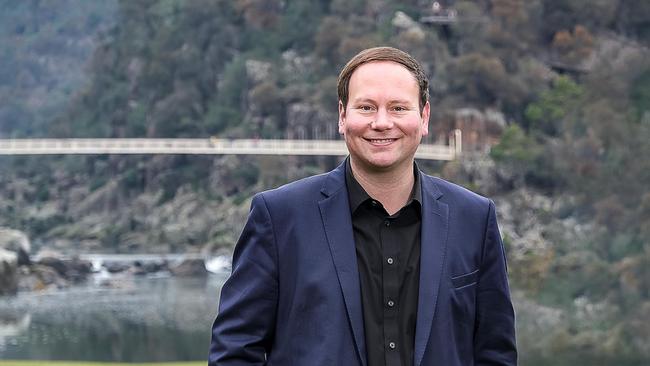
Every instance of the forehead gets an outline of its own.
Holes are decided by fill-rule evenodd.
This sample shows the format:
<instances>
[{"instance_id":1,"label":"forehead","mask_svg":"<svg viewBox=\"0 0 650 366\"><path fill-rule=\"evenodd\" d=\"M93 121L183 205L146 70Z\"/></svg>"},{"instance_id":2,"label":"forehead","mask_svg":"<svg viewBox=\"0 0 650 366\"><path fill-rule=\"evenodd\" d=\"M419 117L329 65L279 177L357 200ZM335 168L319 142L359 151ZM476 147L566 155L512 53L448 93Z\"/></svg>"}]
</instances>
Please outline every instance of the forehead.
<instances>
[{"instance_id":1,"label":"forehead","mask_svg":"<svg viewBox=\"0 0 650 366\"><path fill-rule=\"evenodd\" d=\"M400 90L406 92L414 92L416 97L419 93L419 88L418 83L414 75L403 65L392 61L374 61L360 65L355 70L350 77L349 92L352 94L378 88L385 91L392 90Z\"/></svg>"}]
</instances>

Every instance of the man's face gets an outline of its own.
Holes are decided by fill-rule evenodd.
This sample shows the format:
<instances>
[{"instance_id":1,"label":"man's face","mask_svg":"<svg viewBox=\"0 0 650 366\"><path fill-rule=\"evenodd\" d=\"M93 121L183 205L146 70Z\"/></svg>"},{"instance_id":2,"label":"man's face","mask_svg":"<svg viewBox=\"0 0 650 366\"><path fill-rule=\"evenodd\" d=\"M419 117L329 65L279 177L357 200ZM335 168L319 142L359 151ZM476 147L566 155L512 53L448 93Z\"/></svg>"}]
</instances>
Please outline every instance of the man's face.
<instances>
[{"instance_id":1,"label":"man's face","mask_svg":"<svg viewBox=\"0 0 650 366\"><path fill-rule=\"evenodd\" d=\"M428 134L428 123L430 108L428 101L420 112L419 107L419 88L415 77L401 64L388 61L377 61L361 65L352 74L349 84L348 105L344 108L339 100L339 133L344 136L354 166L368 173L396 170L412 164L414 155L422 137Z\"/></svg>"}]
</instances>

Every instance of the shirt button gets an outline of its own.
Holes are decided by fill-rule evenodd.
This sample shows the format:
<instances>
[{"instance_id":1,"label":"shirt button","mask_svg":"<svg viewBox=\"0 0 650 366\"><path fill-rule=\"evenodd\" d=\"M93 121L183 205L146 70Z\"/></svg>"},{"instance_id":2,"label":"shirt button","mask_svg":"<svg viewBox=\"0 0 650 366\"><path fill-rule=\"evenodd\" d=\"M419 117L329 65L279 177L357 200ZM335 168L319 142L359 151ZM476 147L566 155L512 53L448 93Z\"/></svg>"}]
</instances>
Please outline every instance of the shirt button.
<instances>
[{"instance_id":1,"label":"shirt button","mask_svg":"<svg viewBox=\"0 0 650 366\"><path fill-rule=\"evenodd\" d=\"M387 260L386 260L389 265L392 265L394 263L394 259L392 257L388 257Z\"/></svg>"},{"instance_id":2,"label":"shirt button","mask_svg":"<svg viewBox=\"0 0 650 366\"><path fill-rule=\"evenodd\" d=\"M388 307L392 307L391 308L395 305L394 301L390 300L387 302Z\"/></svg>"},{"instance_id":3,"label":"shirt button","mask_svg":"<svg viewBox=\"0 0 650 366\"><path fill-rule=\"evenodd\" d=\"M388 227L390 226L390 221L386 220L384 223L385 226Z\"/></svg>"},{"instance_id":4,"label":"shirt button","mask_svg":"<svg viewBox=\"0 0 650 366\"><path fill-rule=\"evenodd\" d=\"M396 348L396 344L393 342L389 342L388 347L392 350L394 350Z\"/></svg>"},{"instance_id":5,"label":"shirt button","mask_svg":"<svg viewBox=\"0 0 650 366\"><path fill-rule=\"evenodd\" d=\"M375 200L372 200L371 203L373 206L377 206L378 204L379 203Z\"/></svg>"}]
</instances>

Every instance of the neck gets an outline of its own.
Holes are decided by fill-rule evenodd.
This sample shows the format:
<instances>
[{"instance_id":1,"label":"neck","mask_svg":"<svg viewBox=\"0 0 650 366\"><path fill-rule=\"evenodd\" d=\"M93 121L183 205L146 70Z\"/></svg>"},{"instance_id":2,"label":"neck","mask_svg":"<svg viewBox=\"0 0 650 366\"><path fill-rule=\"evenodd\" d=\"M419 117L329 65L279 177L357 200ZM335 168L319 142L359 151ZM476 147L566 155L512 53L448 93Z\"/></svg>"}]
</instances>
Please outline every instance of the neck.
<instances>
[{"instance_id":1,"label":"neck","mask_svg":"<svg viewBox=\"0 0 650 366\"><path fill-rule=\"evenodd\" d=\"M368 194L372 198L381 202L387 212L391 215L395 213L405 206L409 199L414 183L413 164L408 164L389 170L369 171L356 164L353 158L350 160L351 168L355 178Z\"/></svg>"}]
</instances>

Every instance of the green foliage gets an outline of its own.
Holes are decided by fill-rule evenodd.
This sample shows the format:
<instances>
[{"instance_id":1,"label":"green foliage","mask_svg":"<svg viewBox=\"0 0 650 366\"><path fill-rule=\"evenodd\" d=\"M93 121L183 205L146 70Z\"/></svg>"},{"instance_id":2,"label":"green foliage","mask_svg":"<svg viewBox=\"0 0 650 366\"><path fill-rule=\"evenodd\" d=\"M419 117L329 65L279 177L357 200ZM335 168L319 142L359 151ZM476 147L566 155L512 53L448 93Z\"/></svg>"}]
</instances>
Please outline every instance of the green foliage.
<instances>
[{"instance_id":1,"label":"green foliage","mask_svg":"<svg viewBox=\"0 0 650 366\"><path fill-rule=\"evenodd\" d=\"M623 29L624 33L636 38L645 43L646 45L650 43L650 3L644 0L628 0L624 1L620 1L620 14L614 23Z\"/></svg>"},{"instance_id":2,"label":"green foliage","mask_svg":"<svg viewBox=\"0 0 650 366\"><path fill-rule=\"evenodd\" d=\"M174 198L179 188L183 186L191 187L196 190L205 185L207 166L208 161L201 159L201 163L190 164L188 156L181 155L172 158L167 167L163 171L159 173L156 179L155 185L161 188L163 193L160 199L160 203L168 201Z\"/></svg>"},{"instance_id":3,"label":"green foliage","mask_svg":"<svg viewBox=\"0 0 650 366\"><path fill-rule=\"evenodd\" d=\"M584 94L584 88L577 84L566 76L557 77L553 82L553 86L550 90L543 92L537 101L528 105L525 111L525 117L531 129L539 131L547 135L555 136L559 134L563 126L564 118L570 113L575 110Z\"/></svg>"},{"instance_id":4,"label":"green foliage","mask_svg":"<svg viewBox=\"0 0 650 366\"><path fill-rule=\"evenodd\" d=\"M208 103L207 112L202 123L206 126L206 132L211 135L216 135L231 126L237 126L238 122L242 120L242 106L245 102L246 88L246 78L245 59L238 57L226 64L214 99Z\"/></svg>"},{"instance_id":5,"label":"green foliage","mask_svg":"<svg viewBox=\"0 0 650 366\"><path fill-rule=\"evenodd\" d=\"M491 157L501 166L508 169L515 179L514 185L521 186L528 180L543 180L542 177L548 173L548 169L539 169L543 167L543 147L533 139L526 135L525 131L517 124L511 124L504 131L498 144L492 147L490 151Z\"/></svg>"},{"instance_id":6,"label":"green foliage","mask_svg":"<svg viewBox=\"0 0 650 366\"><path fill-rule=\"evenodd\" d=\"M99 235L99 239L105 248L110 248L114 249L119 247L122 235L125 233L125 228L117 225L110 225L102 229Z\"/></svg>"},{"instance_id":7,"label":"green foliage","mask_svg":"<svg viewBox=\"0 0 650 366\"><path fill-rule=\"evenodd\" d=\"M650 118L650 70L645 70L633 83L631 88L630 97L635 113L635 118L639 120L643 118Z\"/></svg>"},{"instance_id":8,"label":"green foliage","mask_svg":"<svg viewBox=\"0 0 650 366\"><path fill-rule=\"evenodd\" d=\"M242 187L252 186L256 183L260 175L260 172L258 167L254 165L250 166L242 166L238 169L234 171L234 177L233 177L236 182L240 182Z\"/></svg>"},{"instance_id":9,"label":"green foliage","mask_svg":"<svg viewBox=\"0 0 650 366\"><path fill-rule=\"evenodd\" d=\"M643 251L644 242L639 236L623 230L621 230L613 234L611 245L606 246L607 252L604 257L612 261L618 261L628 256L635 256L641 254Z\"/></svg>"},{"instance_id":10,"label":"green foliage","mask_svg":"<svg viewBox=\"0 0 650 366\"><path fill-rule=\"evenodd\" d=\"M88 47L91 36L112 22L117 1L111 0L103 1L63 0L57 2L39 1L3 0L0 4L0 101L0 137L48 136L47 130L53 116L63 112L67 103L73 92L81 86L86 77L82 70L84 62L92 51L92 47Z\"/></svg>"},{"instance_id":11,"label":"green foliage","mask_svg":"<svg viewBox=\"0 0 650 366\"><path fill-rule=\"evenodd\" d=\"M516 124L511 124L504 132L499 143L492 148L490 154L496 161L514 164L524 165L529 164L534 160L536 156L533 148L535 144L533 140L528 137L520 126Z\"/></svg>"},{"instance_id":12,"label":"green foliage","mask_svg":"<svg viewBox=\"0 0 650 366\"><path fill-rule=\"evenodd\" d=\"M51 216L42 218L29 218L23 223L21 225L25 230L36 235L41 235L45 234L52 229L57 227L68 222L68 219L64 215L59 214Z\"/></svg>"},{"instance_id":13,"label":"green foliage","mask_svg":"<svg viewBox=\"0 0 650 366\"><path fill-rule=\"evenodd\" d=\"M543 286L540 291L539 297L547 304L561 304L568 307L577 298L583 296L593 299L601 299L606 296L612 287L615 286L616 278L612 274L612 269L602 260L597 256L592 253L588 252L573 252L558 258L554 261L548 278L543 282Z\"/></svg>"},{"instance_id":14,"label":"green foliage","mask_svg":"<svg viewBox=\"0 0 650 366\"><path fill-rule=\"evenodd\" d=\"M318 0L309 0L307 1L290 1L286 3L284 13L279 22L279 26L278 33L282 35L280 46L281 50L292 48L302 51L312 50L313 44L313 38L316 27L313 26L318 24L326 9L326 1Z\"/></svg>"}]
</instances>

